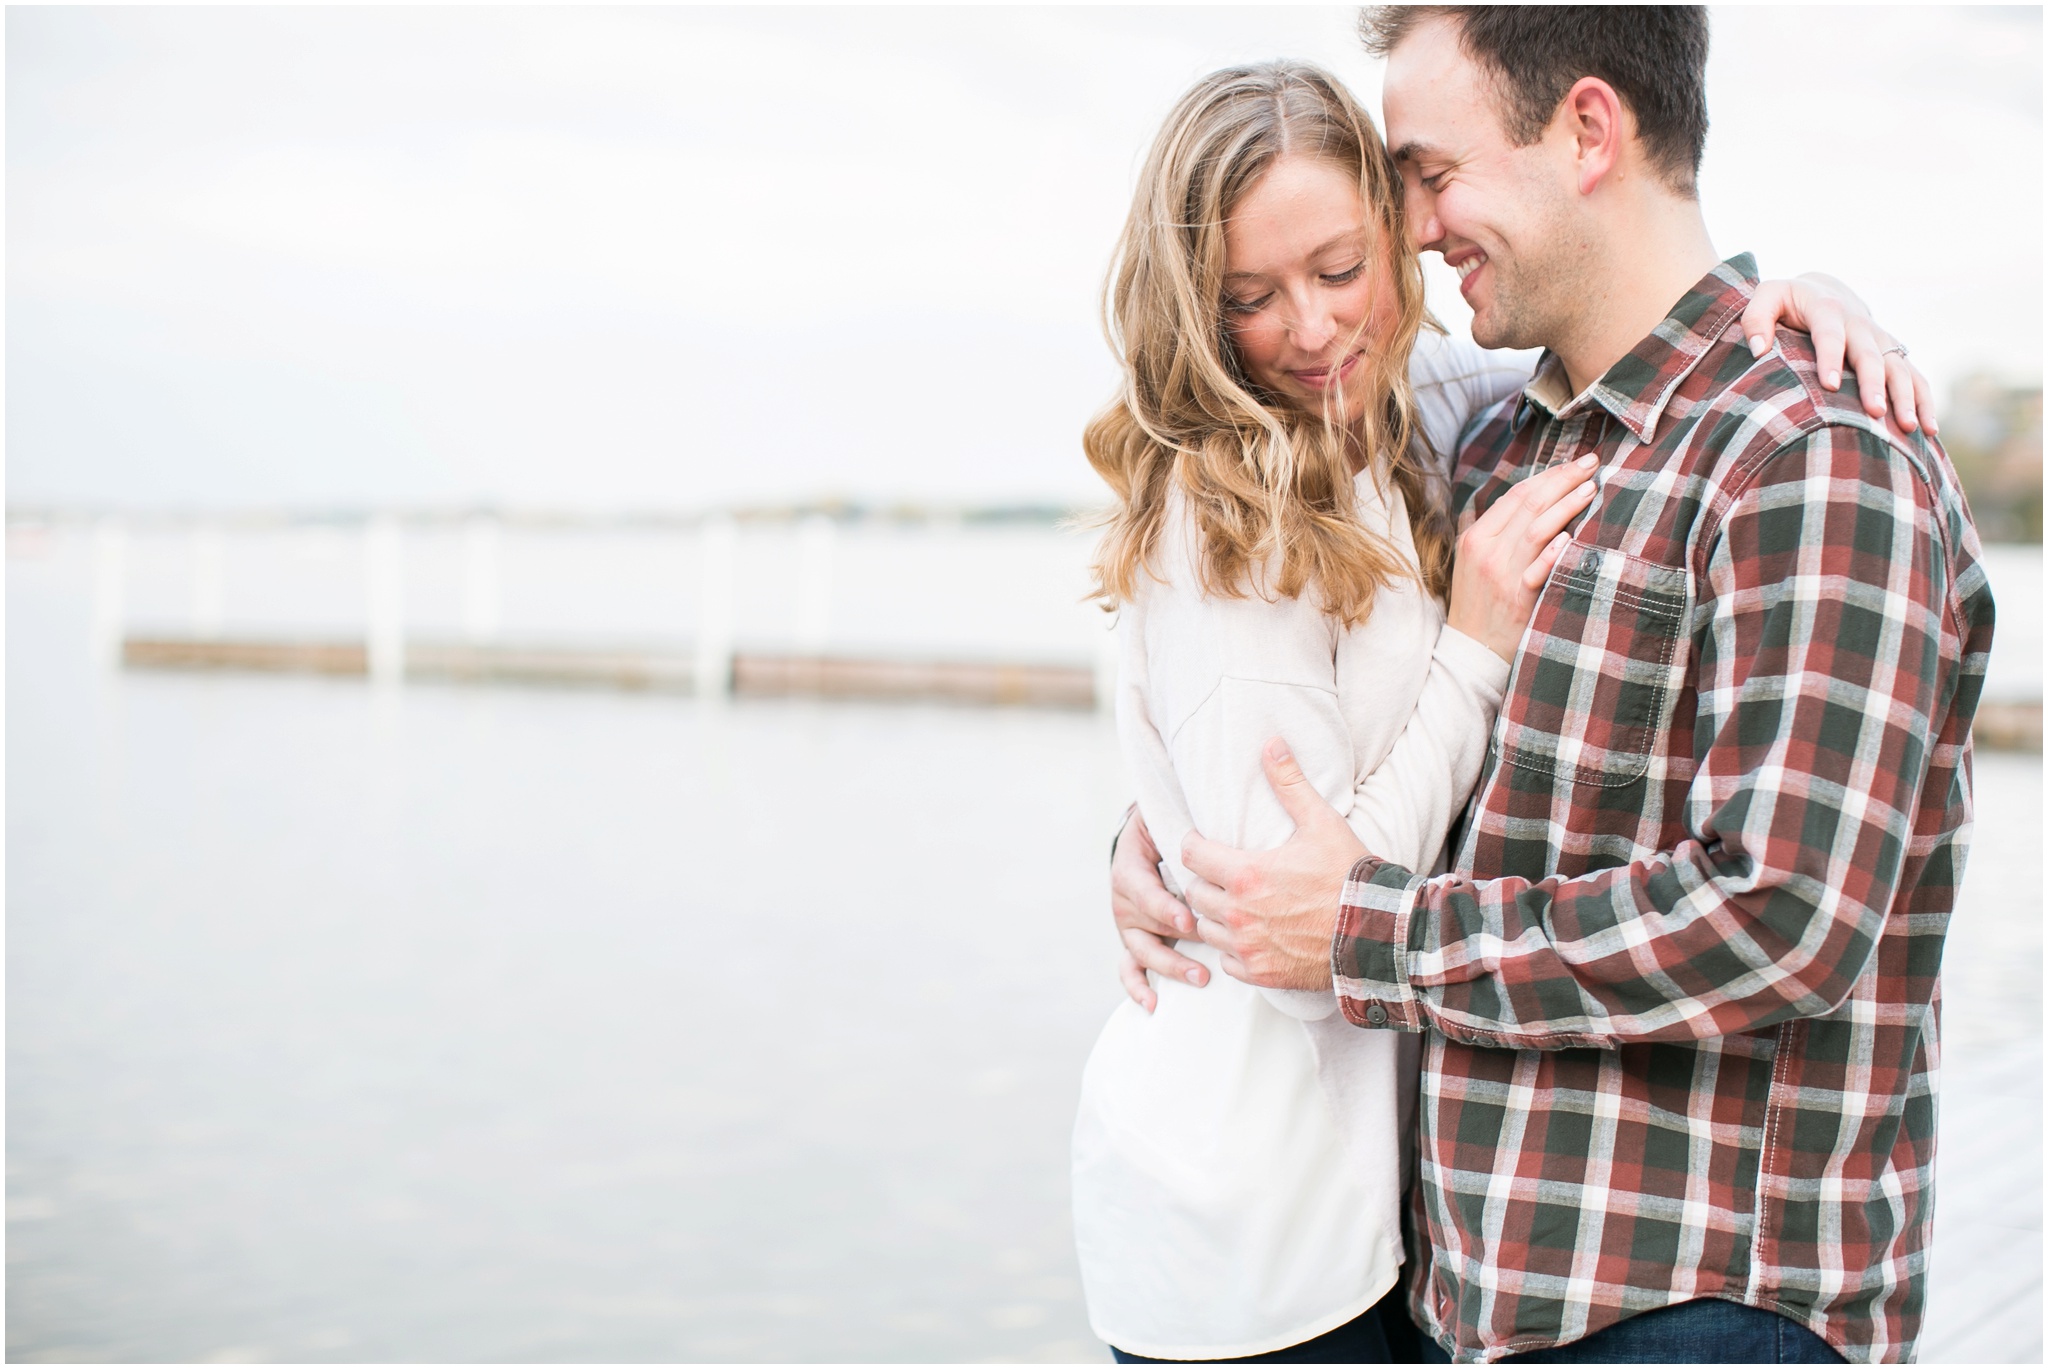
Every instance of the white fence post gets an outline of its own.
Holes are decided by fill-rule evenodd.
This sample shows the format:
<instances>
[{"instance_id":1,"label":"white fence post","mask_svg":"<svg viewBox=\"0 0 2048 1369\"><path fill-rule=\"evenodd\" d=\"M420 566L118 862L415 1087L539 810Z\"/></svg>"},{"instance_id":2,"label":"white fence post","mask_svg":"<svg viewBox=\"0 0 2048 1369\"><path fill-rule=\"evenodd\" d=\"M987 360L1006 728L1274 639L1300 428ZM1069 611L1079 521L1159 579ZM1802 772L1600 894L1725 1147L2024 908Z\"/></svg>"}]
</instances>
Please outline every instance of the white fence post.
<instances>
[{"instance_id":1,"label":"white fence post","mask_svg":"<svg viewBox=\"0 0 2048 1369\"><path fill-rule=\"evenodd\" d=\"M225 592L224 542L221 529L213 522L200 522L191 531L191 631L196 638L209 641L220 637L224 626Z\"/></svg>"},{"instance_id":2,"label":"white fence post","mask_svg":"<svg viewBox=\"0 0 2048 1369\"><path fill-rule=\"evenodd\" d=\"M737 530L729 515L708 515L700 525L701 549L700 598L694 668L694 679L698 695L705 698L722 698L731 692L733 680L733 612Z\"/></svg>"},{"instance_id":3,"label":"white fence post","mask_svg":"<svg viewBox=\"0 0 2048 1369\"><path fill-rule=\"evenodd\" d=\"M798 652L821 656L829 642L836 526L830 517L813 514L799 524L798 539L795 637Z\"/></svg>"},{"instance_id":4,"label":"white fence post","mask_svg":"<svg viewBox=\"0 0 2048 1369\"><path fill-rule=\"evenodd\" d=\"M404 614L403 553L400 526L390 514L377 514L369 520L366 531L367 651L369 676L374 683L391 686L401 680L404 673Z\"/></svg>"},{"instance_id":5,"label":"white fence post","mask_svg":"<svg viewBox=\"0 0 2048 1369\"><path fill-rule=\"evenodd\" d=\"M121 664L125 627L125 601L127 532L124 520L118 516L110 515L100 519L94 529L93 545L94 589L92 627L92 650L95 661L104 668Z\"/></svg>"},{"instance_id":6,"label":"white fence post","mask_svg":"<svg viewBox=\"0 0 2048 1369\"><path fill-rule=\"evenodd\" d=\"M463 629L465 640L472 644L486 644L497 637L500 627L500 524L494 516L480 515L468 519L464 527Z\"/></svg>"}]
</instances>

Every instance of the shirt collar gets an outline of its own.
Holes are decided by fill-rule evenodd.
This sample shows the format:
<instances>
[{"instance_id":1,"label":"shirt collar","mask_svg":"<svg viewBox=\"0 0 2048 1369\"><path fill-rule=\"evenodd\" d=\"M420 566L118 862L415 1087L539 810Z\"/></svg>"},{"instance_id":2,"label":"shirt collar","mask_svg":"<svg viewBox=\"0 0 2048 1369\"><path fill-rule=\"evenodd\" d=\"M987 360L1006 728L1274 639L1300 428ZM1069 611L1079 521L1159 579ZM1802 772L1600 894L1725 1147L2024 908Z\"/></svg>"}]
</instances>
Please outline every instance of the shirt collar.
<instances>
[{"instance_id":1,"label":"shirt collar","mask_svg":"<svg viewBox=\"0 0 2048 1369\"><path fill-rule=\"evenodd\" d=\"M1672 394L1711 347L1720 340L1730 322L1746 308L1759 282L1753 257L1745 252L1722 262L1695 284L1656 328L1583 393L1573 396L1562 361L1546 349L1517 409L1515 427L1528 420L1531 405L1556 418L1566 418L1594 403L1605 408L1641 442L1652 442L1659 419Z\"/></svg>"}]
</instances>

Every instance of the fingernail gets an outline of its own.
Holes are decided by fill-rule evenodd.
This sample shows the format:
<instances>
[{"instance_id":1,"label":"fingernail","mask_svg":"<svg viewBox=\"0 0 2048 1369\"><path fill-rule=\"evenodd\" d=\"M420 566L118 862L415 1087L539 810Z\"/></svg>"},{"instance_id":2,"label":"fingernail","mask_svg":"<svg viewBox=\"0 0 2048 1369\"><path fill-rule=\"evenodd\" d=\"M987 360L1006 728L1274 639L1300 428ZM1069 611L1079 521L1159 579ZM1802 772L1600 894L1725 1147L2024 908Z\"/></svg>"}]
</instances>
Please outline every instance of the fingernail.
<instances>
[{"instance_id":1,"label":"fingernail","mask_svg":"<svg viewBox=\"0 0 2048 1369\"><path fill-rule=\"evenodd\" d=\"M1753 357L1761 357L1768 348L1768 344L1762 334L1749 338L1749 346Z\"/></svg>"},{"instance_id":2,"label":"fingernail","mask_svg":"<svg viewBox=\"0 0 2048 1369\"><path fill-rule=\"evenodd\" d=\"M1291 752L1284 740L1275 737L1269 744L1269 753L1276 762L1287 762L1293 759Z\"/></svg>"},{"instance_id":3,"label":"fingernail","mask_svg":"<svg viewBox=\"0 0 2048 1369\"><path fill-rule=\"evenodd\" d=\"M1839 372L1833 371L1823 373L1823 382L1825 387L1832 390L1839 387L1841 376Z\"/></svg>"},{"instance_id":4,"label":"fingernail","mask_svg":"<svg viewBox=\"0 0 2048 1369\"><path fill-rule=\"evenodd\" d=\"M1598 459L1595 454L1590 452L1580 456L1576 462L1582 468L1590 469L1598 465Z\"/></svg>"},{"instance_id":5,"label":"fingernail","mask_svg":"<svg viewBox=\"0 0 2048 1369\"><path fill-rule=\"evenodd\" d=\"M1186 975L1187 980L1192 984L1199 986L1201 982L1200 975L1200 971L1191 969Z\"/></svg>"}]
</instances>

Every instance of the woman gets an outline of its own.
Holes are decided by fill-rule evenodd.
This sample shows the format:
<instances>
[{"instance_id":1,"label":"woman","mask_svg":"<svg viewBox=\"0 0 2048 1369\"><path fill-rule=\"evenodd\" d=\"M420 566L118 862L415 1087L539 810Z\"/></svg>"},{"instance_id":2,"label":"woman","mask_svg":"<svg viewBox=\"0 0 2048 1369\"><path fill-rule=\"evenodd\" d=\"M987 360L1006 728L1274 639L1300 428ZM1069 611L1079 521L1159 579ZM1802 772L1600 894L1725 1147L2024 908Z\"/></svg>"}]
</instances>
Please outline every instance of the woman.
<instances>
[{"instance_id":1,"label":"woman","mask_svg":"<svg viewBox=\"0 0 2048 1369\"><path fill-rule=\"evenodd\" d=\"M1287 63L1217 72L1185 95L1154 142L1121 243L1108 305L1125 370L1124 394L1087 431L1087 455L1118 496L1097 563L1099 595L1120 613L1119 729L1151 842L1173 854L1189 830L1247 849L1279 844L1290 828L1257 768L1264 740L1284 736L1309 777L1372 849L1417 869L1436 865L1451 821L1474 784L1514 648L1567 527L1594 499L1590 466L1552 469L1526 482L1465 533L1454 569L1440 475L1467 418L1525 383L1528 370L1444 337L1426 320L1419 263L1402 230L1399 187L1371 122L1336 80L1308 65ZM1336 1015L1333 995L1265 991L1210 973L1202 990L1161 977L1153 1013L1126 1003L1106 1026L1087 1067L1074 1145L1075 1230L1092 1323L1121 1359L1379 1360L1392 1357L1375 1306L1398 1282L1403 1143L1415 1069L1404 1035L1356 1031ZM1214 970L1214 952L1187 941L1181 949ZM1170 855L1161 872L1178 885L1189 878Z\"/></svg>"}]
</instances>

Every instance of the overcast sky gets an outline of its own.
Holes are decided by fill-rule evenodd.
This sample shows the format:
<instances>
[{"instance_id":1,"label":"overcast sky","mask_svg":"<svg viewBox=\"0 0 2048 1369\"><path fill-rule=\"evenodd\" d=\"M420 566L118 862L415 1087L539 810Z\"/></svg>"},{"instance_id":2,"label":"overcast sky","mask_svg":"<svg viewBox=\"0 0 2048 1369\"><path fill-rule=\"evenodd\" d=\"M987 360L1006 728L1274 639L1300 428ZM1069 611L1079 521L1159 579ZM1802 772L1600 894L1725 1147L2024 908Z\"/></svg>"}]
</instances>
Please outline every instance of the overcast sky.
<instances>
[{"instance_id":1,"label":"overcast sky","mask_svg":"<svg viewBox=\"0 0 2048 1369\"><path fill-rule=\"evenodd\" d=\"M1077 432L1113 386L1096 297L1143 148L1177 94L1214 66L1288 55L1325 63L1378 108L1378 69L1355 45L1352 9L104 9L15 7L6 13L8 501L13 505L112 503L156 507L511 504L596 510L667 509L832 495L931 502L1098 499ZM1767 274L1826 268L1857 286L1940 385L1976 367L2039 383L2042 291L2041 9L1717 8L1703 202L1719 249L1754 251ZM1445 321L1462 313L1432 256Z\"/></svg>"}]
</instances>

